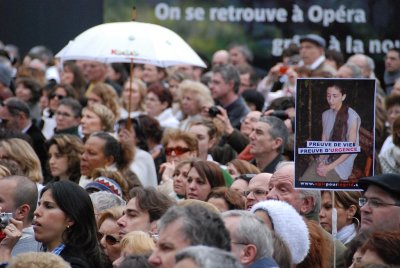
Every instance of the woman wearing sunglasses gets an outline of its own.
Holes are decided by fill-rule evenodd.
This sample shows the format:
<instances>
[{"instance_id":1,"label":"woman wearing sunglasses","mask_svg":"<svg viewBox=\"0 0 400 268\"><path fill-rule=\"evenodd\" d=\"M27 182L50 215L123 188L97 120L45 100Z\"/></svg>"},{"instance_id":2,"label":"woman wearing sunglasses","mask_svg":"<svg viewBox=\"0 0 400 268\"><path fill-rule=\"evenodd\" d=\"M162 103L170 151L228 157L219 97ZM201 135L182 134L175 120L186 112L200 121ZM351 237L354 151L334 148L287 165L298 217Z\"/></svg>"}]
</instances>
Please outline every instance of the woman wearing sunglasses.
<instances>
[{"instance_id":1,"label":"woman wearing sunglasses","mask_svg":"<svg viewBox=\"0 0 400 268\"><path fill-rule=\"evenodd\" d=\"M50 139L54 133L54 129L56 126L56 112L59 106L62 99L69 97L74 99L74 90L71 86L63 84L56 84L50 91L47 97L48 99L48 105L42 112L42 132L46 139Z\"/></svg>"},{"instance_id":2,"label":"woman wearing sunglasses","mask_svg":"<svg viewBox=\"0 0 400 268\"><path fill-rule=\"evenodd\" d=\"M193 134L179 130L171 130L166 132L163 138L162 143L164 147L167 161L160 166L161 182L162 186L161 189L166 195L173 194L173 175L176 167L181 161L196 157L198 156L198 143L197 139Z\"/></svg>"},{"instance_id":3,"label":"woman wearing sunglasses","mask_svg":"<svg viewBox=\"0 0 400 268\"><path fill-rule=\"evenodd\" d=\"M99 218L98 223L99 230L98 233L98 237L100 245L108 259L111 263L120 257L121 251L119 232L120 229L116 221L123 215L123 207L113 207L102 212Z\"/></svg>"}]
</instances>

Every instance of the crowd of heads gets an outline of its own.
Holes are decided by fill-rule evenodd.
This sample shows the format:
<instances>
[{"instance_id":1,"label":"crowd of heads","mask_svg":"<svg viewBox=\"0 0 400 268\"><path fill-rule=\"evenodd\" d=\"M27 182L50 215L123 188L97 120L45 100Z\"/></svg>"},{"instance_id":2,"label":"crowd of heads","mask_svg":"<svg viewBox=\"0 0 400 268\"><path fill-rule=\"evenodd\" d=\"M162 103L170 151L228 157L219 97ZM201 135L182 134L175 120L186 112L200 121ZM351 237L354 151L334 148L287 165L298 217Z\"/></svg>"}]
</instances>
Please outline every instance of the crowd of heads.
<instances>
[{"instance_id":1,"label":"crowd of heads","mask_svg":"<svg viewBox=\"0 0 400 268\"><path fill-rule=\"evenodd\" d=\"M394 47L386 52L384 76L380 83L374 72L376 62L367 55L355 54L347 58L339 51L327 50L326 40L310 33L284 49L281 61L265 72L254 65L255 57L247 45L235 43L213 54L210 68L203 70L194 66L180 65L163 68L149 64L135 64L132 74L127 64L80 60L59 62L48 48L41 46L35 47L20 61L7 62L7 49L0 48L0 206L2 218L12 215L5 225L0 220L0 261L9 261L9 267L138 267L334 267L374 267L394 267L399 264L400 231L400 96L400 51ZM295 104L296 78L371 78L377 81L376 108L376 177L366 173L355 174L360 190L351 192L295 188L294 138L296 114ZM349 107L344 104L350 88L343 88L340 83L327 86L326 97L329 109L337 113L333 134L342 133L334 141L346 136ZM337 102L331 95L340 96Z\"/></svg>"}]
</instances>

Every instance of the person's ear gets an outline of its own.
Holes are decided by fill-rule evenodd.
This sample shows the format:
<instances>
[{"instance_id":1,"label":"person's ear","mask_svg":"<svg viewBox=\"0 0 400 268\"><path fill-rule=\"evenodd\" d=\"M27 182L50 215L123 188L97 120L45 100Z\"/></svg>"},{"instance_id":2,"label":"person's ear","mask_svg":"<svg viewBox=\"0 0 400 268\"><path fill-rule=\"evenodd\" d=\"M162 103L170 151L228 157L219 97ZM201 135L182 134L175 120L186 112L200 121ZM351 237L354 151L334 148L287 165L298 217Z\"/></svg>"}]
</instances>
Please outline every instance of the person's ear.
<instances>
[{"instance_id":1,"label":"person's ear","mask_svg":"<svg viewBox=\"0 0 400 268\"><path fill-rule=\"evenodd\" d=\"M342 97L342 101L344 101L345 100L347 95L345 94L343 94Z\"/></svg>"},{"instance_id":2,"label":"person's ear","mask_svg":"<svg viewBox=\"0 0 400 268\"><path fill-rule=\"evenodd\" d=\"M281 147L283 143L283 139L279 137L277 137L276 139L275 137L272 148L275 150L276 150L280 147Z\"/></svg>"},{"instance_id":3,"label":"person's ear","mask_svg":"<svg viewBox=\"0 0 400 268\"><path fill-rule=\"evenodd\" d=\"M209 140L208 149L211 149L216 143L216 138L215 137Z\"/></svg>"},{"instance_id":4,"label":"person's ear","mask_svg":"<svg viewBox=\"0 0 400 268\"><path fill-rule=\"evenodd\" d=\"M252 244L250 244L243 246L243 247L240 258L240 262L246 267L255 261L256 256L257 254L257 250L256 246Z\"/></svg>"},{"instance_id":5,"label":"person's ear","mask_svg":"<svg viewBox=\"0 0 400 268\"><path fill-rule=\"evenodd\" d=\"M354 216L356 214L357 208L355 205L351 205L349 208L348 210L347 208L347 218L351 220Z\"/></svg>"},{"instance_id":6,"label":"person's ear","mask_svg":"<svg viewBox=\"0 0 400 268\"><path fill-rule=\"evenodd\" d=\"M107 156L106 159L106 166L109 166L113 164L115 160L114 156L110 155L111 156Z\"/></svg>"},{"instance_id":7,"label":"person's ear","mask_svg":"<svg viewBox=\"0 0 400 268\"><path fill-rule=\"evenodd\" d=\"M23 221L27 218L30 211L30 206L28 204L24 204L17 208L13 216L16 220Z\"/></svg>"},{"instance_id":8,"label":"person's ear","mask_svg":"<svg viewBox=\"0 0 400 268\"><path fill-rule=\"evenodd\" d=\"M301 207L300 208L300 214L303 215L307 214L308 213L313 210L314 204L314 198L310 196L308 196L303 198Z\"/></svg>"},{"instance_id":9,"label":"person's ear","mask_svg":"<svg viewBox=\"0 0 400 268\"><path fill-rule=\"evenodd\" d=\"M65 226L67 229L74 225L75 221L69 217L67 217L66 220L66 226Z\"/></svg>"}]
</instances>

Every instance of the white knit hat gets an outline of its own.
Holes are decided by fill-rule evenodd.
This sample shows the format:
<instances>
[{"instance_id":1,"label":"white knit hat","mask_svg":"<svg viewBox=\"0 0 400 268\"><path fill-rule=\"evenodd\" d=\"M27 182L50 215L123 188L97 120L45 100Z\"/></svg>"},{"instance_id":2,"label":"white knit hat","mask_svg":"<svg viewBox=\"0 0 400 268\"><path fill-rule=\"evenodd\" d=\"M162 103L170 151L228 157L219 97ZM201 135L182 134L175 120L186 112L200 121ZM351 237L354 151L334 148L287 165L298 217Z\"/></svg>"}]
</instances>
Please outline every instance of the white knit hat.
<instances>
[{"instance_id":1,"label":"white knit hat","mask_svg":"<svg viewBox=\"0 0 400 268\"><path fill-rule=\"evenodd\" d=\"M297 264L303 261L307 255L310 247L309 232L307 226L302 217L291 205L285 202L276 200L267 200L265 201L259 202L252 207L251 212L254 213L258 210L266 211L272 222L274 230L282 239L288 247L292 256L292 263Z\"/></svg>"}]
</instances>

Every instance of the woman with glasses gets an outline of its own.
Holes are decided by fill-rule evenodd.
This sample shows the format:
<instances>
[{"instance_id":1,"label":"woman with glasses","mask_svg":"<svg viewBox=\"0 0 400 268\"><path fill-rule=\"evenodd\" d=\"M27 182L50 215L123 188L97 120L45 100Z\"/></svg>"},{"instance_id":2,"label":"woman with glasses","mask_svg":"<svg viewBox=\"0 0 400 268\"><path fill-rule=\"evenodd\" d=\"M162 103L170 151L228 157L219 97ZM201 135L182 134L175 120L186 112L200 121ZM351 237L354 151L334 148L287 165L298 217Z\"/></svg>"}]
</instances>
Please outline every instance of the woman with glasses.
<instances>
[{"instance_id":1,"label":"woman with glasses","mask_svg":"<svg viewBox=\"0 0 400 268\"><path fill-rule=\"evenodd\" d=\"M121 239L119 233L120 228L117 223L117 221L123 214L123 207L115 207L106 210L102 212L97 222L98 228L99 228L98 235L99 242L101 247L108 259L111 263L120 257L121 253L121 246L120 241Z\"/></svg>"},{"instance_id":2,"label":"woman with glasses","mask_svg":"<svg viewBox=\"0 0 400 268\"><path fill-rule=\"evenodd\" d=\"M54 134L69 134L74 135L80 137L78 128L80 123L82 107L80 103L76 100L72 98L65 98L60 101L60 103L55 113L55 119L56 125L54 129Z\"/></svg>"},{"instance_id":3,"label":"woman with glasses","mask_svg":"<svg viewBox=\"0 0 400 268\"><path fill-rule=\"evenodd\" d=\"M49 159L48 160L48 165L51 174L54 180L69 180L78 183L80 176L80 163L81 155L84 151L84 147L83 143L79 137L71 135L65 134L55 135L48 141L46 143L48 150Z\"/></svg>"},{"instance_id":4,"label":"woman with glasses","mask_svg":"<svg viewBox=\"0 0 400 268\"><path fill-rule=\"evenodd\" d=\"M161 182L161 189L164 193L168 195L173 192L173 175L177 164L186 159L193 158L198 156L198 140L193 134L179 130L171 130L166 132L162 140L162 143L164 147L167 161L160 166Z\"/></svg>"},{"instance_id":5,"label":"woman with glasses","mask_svg":"<svg viewBox=\"0 0 400 268\"><path fill-rule=\"evenodd\" d=\"M327 232L332 233L332 209L336 207L337 215L337 239L341 241L344 244L348 244L356 235L360 226L361 215L360 208L358 203L361 196L360 192L352 191L354 192L338 191L333 192L329 191L322 191L321 194L322 199L321 202L321 209L319 214L320 224ZM332 198L332 192L335 196L335 201L333 205Z\"/></svg>"},{"instance_id":6,"label":"woman with glasses","mask_svg":"<svg viewBox=\"0 0 400 268\"><path fill-rule=\"evenodd\" d=\"M69 97L74 98L74 90L71 86L64 84L56 84L50 91L47 97L49 98L48 106L42 112L42 124L41 128L42 132L46 139L48 139L52 137L54 133L54 129L56 126L56 112L59 106L62 99Z\"/></svg>"}]
</instances>

